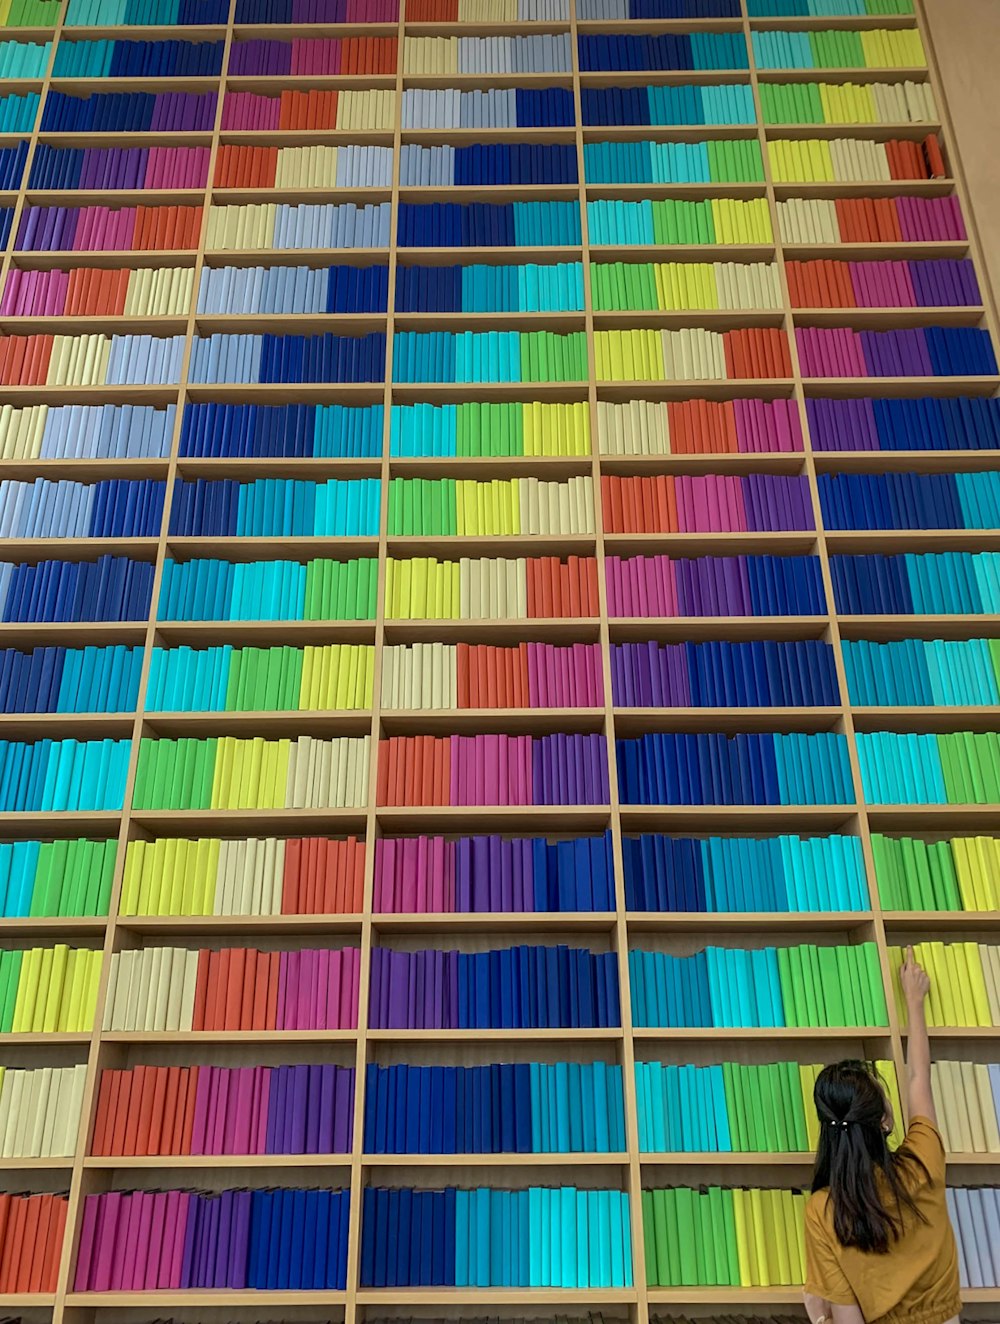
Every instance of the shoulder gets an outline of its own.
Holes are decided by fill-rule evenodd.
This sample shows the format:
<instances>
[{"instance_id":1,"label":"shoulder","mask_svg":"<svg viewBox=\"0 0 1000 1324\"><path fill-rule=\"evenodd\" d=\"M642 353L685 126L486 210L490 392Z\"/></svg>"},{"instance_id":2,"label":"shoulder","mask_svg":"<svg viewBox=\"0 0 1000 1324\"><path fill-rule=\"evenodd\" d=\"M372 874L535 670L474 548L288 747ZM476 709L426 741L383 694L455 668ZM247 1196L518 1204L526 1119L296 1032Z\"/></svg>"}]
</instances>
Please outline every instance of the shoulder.
<instances>
[{"instance_id":1,"label":"shoulder","mask_svg":"<svg viewBox=\"0 0 1000 1324\"><path fill-rule=\"evenodd\" d=\"M914 1116L910 1121L903 1143L899 1147L897 1154L902 1158L914 1158L924 1165L931 1177L943 1179L945 1164L945 1146L938 1128L929 1118L922 1116Z\"/></svg>"},{"instance_id":2,"label":"shoulder","mask_svg":"<svg viewBox=\"0 0 1000 1324\"><path fill-rule=\"evenodd\" d=\"M828 1187L809 1194L805 1206L805 1219L806 1227L818 1233L825 1233L832 1227L832 1212Z\"/></svg>"}]
</instances>

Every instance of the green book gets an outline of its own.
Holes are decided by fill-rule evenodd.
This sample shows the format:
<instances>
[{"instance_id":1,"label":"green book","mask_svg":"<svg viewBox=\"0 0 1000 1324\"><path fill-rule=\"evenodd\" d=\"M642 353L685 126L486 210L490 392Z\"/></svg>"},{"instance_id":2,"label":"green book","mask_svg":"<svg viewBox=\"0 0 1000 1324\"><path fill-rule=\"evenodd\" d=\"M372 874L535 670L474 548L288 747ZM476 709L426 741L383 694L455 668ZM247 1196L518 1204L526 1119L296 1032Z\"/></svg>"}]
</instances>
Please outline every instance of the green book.
<instances>
[{"instance_id":1,"label":"green book","mask_svg":"<svg viewBox=\"0 0 1000 1324\"><path fill-rule=\"evenodd\" d=\"M323 613L333 619L342 620L352 619L352 605L358 591L358 562L350 561L339 565L330 564L327 573L327 587L322 604Z\"/></svg>"},{"instance_id":2,"label":"green book","mask_svg":"<svg viewBox=\"0 0 1000 1324\"><path fill-rule=\"evenodd\" d=\"M850 980L850 965L842 962L845 949L833 947L819 947L816 954L820 967L820 976L816 991L819 1008L819 1015L812 1025L848 1025L845 1000L850 997L850 989L841 987L841 980Z\"/></svg>"},{"instance_id":3,"label":"green book","mask_svg":"<svg viewBox=\"0 0 1000 1324\"><path fill-rule=\"evenodd\" d=\"M787 947L776 947L776 954L779 982L782 998L785 1024L789 1027L798 1027L803 1023L802 1005L800 998L800 963L793 962L792 953L794 949Z\"/></svg>"},{"instance_id":4,"label":"green book","mask_svg":"<svg viewBox=\"0 0 1000 1324\"><path fill-rule=\"evenodd\" d=\"M671 1229L678 1249L679 1269L678 1284L685 1285L700 1285L697 1244L699 1223L696 1192L685 1186L672 1190L675 1227Z\"/></svg>"},{"instance_id":5,"label":"green book","mask_svg":"<svg viewBox=\"0 0 1000 1324\"><path fill-rule=\"evenodd\" d=\"M865 1013L865 1002L861 987L860 974L856 957L857 947L833 947L832 951L837 964L837 991L845 1015L839 1025L867 1025L871 1023Z\"/></svg>"},{"instance_id":6,"label":"green book","mask_svg":"<svg viewBox=\"0 0 1000 1324\"><path fill-rule=\"evenodd\" d=\"M776 1132L777 1150L781 1152L789 1152L797 1148L794 1121L796 1102L796 1094L791 1088L790 1063L776 1063L768 1065L765 1069L769 1082Z\"/></svg>"},{"instance_id":7,"label":"green book","mask_svg":"<svg viewBox=\"0 0 1000 1324\"><path fill-rule=\"evenodd\" d=\"M759 1152L773 1149L772 1138L769 1126L769 1120L765 1115L767 1106L762 1091L761 1071L753 1066L749 1066L746 1073L746 1079L748 1102L748 1117L750 1133L749 1146L751 1152Z\"/></svg>"},{"instance_id":8,"label":"green book","mask_svg":"<svg viewBox=\"0 0 1000 1324\"><path fill-rule=\"evenodd\" d=\"M657 1222L654 1207L654 1190L643 1189L641 1193L641 1205L644 1234L643 1238L645 1269L647 1283L651 1285L661 1285L657 1259Z\"/></svg>"},{"instance_id":9,"label":"green book","mask_svg":"<svg viewBox=\"0 0 1000 1324\"><path fill-rule=\"evenodd\" d=\"M0 1033L10 1033L12 1029L13 1017L23 954L22 950L0 950Z\"/></svg>"}]
</instances>

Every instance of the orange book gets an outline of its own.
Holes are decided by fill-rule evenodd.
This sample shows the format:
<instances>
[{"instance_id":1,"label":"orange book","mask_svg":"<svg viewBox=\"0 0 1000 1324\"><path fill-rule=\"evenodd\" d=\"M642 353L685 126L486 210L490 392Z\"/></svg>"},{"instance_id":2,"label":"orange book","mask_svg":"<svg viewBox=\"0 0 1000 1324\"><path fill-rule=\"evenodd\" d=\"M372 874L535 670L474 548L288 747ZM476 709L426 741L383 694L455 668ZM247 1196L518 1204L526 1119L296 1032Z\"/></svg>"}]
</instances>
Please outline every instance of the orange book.
<instances>
[{"instance_id":1,"label":"orange book","mask_svg":"<svg viewBox=\"0 0 1000 1324\"><path fill-rule=\"evenodd\" d=\"M245 1010L243 1028L253 1030L267 1030L267 1002L270 972L270 953L258 951L254 953L254 978L249 1005Z\"/></svg>"},{"instance_id":2,"label":"orange book","mask_svg":"<svg viewBox=\"0 0 1000 1324\"><path fill-rule=\"evenodd\" d=\"M186 1069L179 1067L168 1067L167 1071L162 1112L157 1130L158 1144L158 1154L175 1154L174 1145L178 1127L178 1119L182 1117L183 1105L181 1098L181 1090L186 1078Z\"/></svg>"},{"instance_id":3,"label":"orange book","mask_svg":"<svg viewBox=\"0 0 1000 1324\"><path fill-rule=\"evenodd\" d=\"M37 1205L37 1223L31 1239L25 1244L33 1248L33 1252L25 1257L26 1263L21 1275L24 1282L24 1290L29 1293L36 1294L43 1292L46 1276L46 1253L53 1240L56 1201L51 1195L34 1197L32 1203ZM30 1226L26 1230L26 1237L31 1230Z\"/></svg>"},{"instance_id":4,"label":"orange book","mask_svg":"<svg viewBox=\"0 0 1000 1324\"><path fill-rule=\"evenodd\" d=\"M298 902L303 839L289 839L286 843L284 861L280 913L285 914L299 913Z\"/></svg>"},{"instance_id":5,"label":"orange book","mask_svg":"<svg viewBox=\"0 0 1000 1324\"><path fill-rule=\"evenodd\" d=\"M177 1113L179 1125L175 1126L171 1152L175 1154L189 1154L191 1150L198 1082L201 1069L197 1065L182 1071L179 1082Z\"/></svg>"},{"instance_id":6,"label":"orange book","mask_svg":"<svg viewBox=\"0 0 1000 1324\"><path fill-rule=\"evenodd\" d=\"M230 957L229 949L211 952L210 981L210 995L206 1008L205 1030L219 1030L225 1028L225 1009L227 997L228 976Z\"/></svg>"},{"instance_id":7,"label":"orange book","mask_svg":"<svg viewBox=\"0 0 1000 1324\"><path fill-rule=\"evenodd\" d=\"M129 1095L129 1103L122 1140L122 1148L117 1152L123 1155L132 1156L137 1155L137 1141L140 1119L143 1110L148 1068L144 1066L138 1066L131 1072L131 1087Z\"/></svg>"},{"instance_id":8,"label":"orange book","mask_svg":"<svg viewBox=\"0 0 1000 1324\"><path fill-rule=\"evenodd\" d=\"M21 1251L27 1214L28 1197L18 1196L13 1199L0 1261L0 1293L16 1293Z\"/></svg>"},{"instance_id":9,"label":"orange book","mask_svg":"<svg viewBox=\"0 0 1000 1324\"><path fill-rule=\"evenodd\" d=\"M323 908L319 902L325 878L332 866L326 841L319 839L313 839L308 843L307 856L307 866L301 898L302 912L308 914L320 912Z\"/></svg>"},{"instance_id":10,"label":"orange book","mask_svg":"<svg viewBox=\"0 0 1000 1324\"><path fill-rule=\"evenodd\" d=\"M238 1028L242 1030L250 1030L254 1028L255 995L258 974L257 967L259 953L254 948L246 949L242 977L242 992L238 1015Z\"/></svg>"},{"instance_id":11,"label":"orange book","mask_svg":"<svg viewBox=\"0 0 1000 1324\"><path fill-rule=\"evenodd\" d=\"M39 1241L39 1223L46 1196L28 1196L22 1198L21 1203L24 1213L23 1219L18 1222L18 1239L16 1243L11 1268L11 1290L16 1293L28 1293L31 1276L31 1266L39 1246L45 1244Z\"/></svg>"},{"instance_id":12,"label":"orange book","mask_svg":"<svg viewBox=\"0 0 1000 1324\"><path fill-rule=\"evenodd\" d=\"M40 1291L45 1292L55 1292L58 1281L58 1274L64 1239L68 1202L65 1197L53 1196L51 1202L47 1244L44 1251Z\"/></svg>"},{"instance_id":13,"label":"orange book","mask_svg":"<svg viewBox=\"0 0 1000 1324\"><path fill-rule=\"evenodd\" d=\"M106 1144L106 1135L111 1117L113 1117L117 1103L121 1073L108 1069L102 1070L98 1091L98 1098L89 1152L94 1155L103 1155L107 1153Z\"/></svg>"},{"instance_id":14,"label":"orange book","mask_svg":"<svg viewBox=\"0 0 1000 1324\"><path fill-rule=\"evenodd\" d=\"M149 1152L160 1154L165 1152L165 1140L164 1131L168 1124L167 1098L171 1085L171 1074L176 1073L179 1069L164 1066L156 1069L152 1088L153 1100L149 1131ZM176 1102L176 1082L173 1083L173 1094Z\"/></svg>"},{"instance_id":15,"label":"orange book","mask_svg":"<svg viewBox=\"0 0 1000 1324\"><path fill-rule=\"evenodd\" d=\"M246 949L234 947L225 952L228 959L224 961L225 979L225 997L220 1028L228 1030L242 1029L240 1018L241 1014L246 963ZM223 985L223 979L220 973L220 989Z\"/></svg>"},{"instance_id":16,"label":"orange book","mask_svg":"<svg viewBox=\"0 0 1000 1324\"><path fill-rule=\"evenodd\" d=\"M460 641L457 646L456 658L457 700L458 708L471 708L477 706L472 700L474 677L470 669L470 645Z\"/></svg>"},{"instance_id":17,"label":"orange book","mask_svg":"<svg viewBox=\"0 0 1000 1324\"><path fill-rule=\"evenodd\" d=\"M376 802L380 805L388 805L388 790L390 770L391 750L391 738L389 741L383 740L379 742L377 754L377 773Z\"/></svg>"},{"instance_id":18,"label":"orange book","mask_svg":"<svg viewBox=\"0 0 1000 1324\"><path fill-rule=\"evenodd\" d=\"M942 178L947 177L948 171L939 140L936 134L930 134L923 141L923 150L927 165L929 178Z\"/></svg>"},{"instance_id":19,"label":"orange book","mask_svg":"<svg viewBox=\"0 0 1000 1324\"><path fill-rule=\"evenodd\" d=\"M279 973L280 957L278 952L267 953L267 1007L265 1019L265 1029L277 1029L277 1011L279 984Z\"/></svg>"},{"instance_id":20,"label":"orange book","mask_svg":"<svg viewBox=\"0 0 1000 1324\"><path fill-rule=\"evenodd\" d=\"M211 952L206 949L201 949L198 954L198 961L194 1002L192 1016L192 1028L196 1030L204 1029L208 1002L211 971Z\"/></svg>"},{"instance_id":21,"label":"orange book","mask_svg":"<svg viewBox=\"0 0 1000 1324\"><path fill-rule=\"evenodd\" d=\"M140 1155L156 1152L153 1147L152 1123L155 1104L157 1079L163 1068L149 1067L145 1069L139 1103L134 1141L134 1147L131 1152Z\"/></svg>"},{"instance_id":22,"label":"orange book","mask_svg":"<svg viewBox=\"0 0 1000 1324\"><path fill-rule=\"evenodd\" d=\"M425 805L434 803L433 782L433 759L434 747L432 737L418 736L404 739L403 779L401 792L397 803L404 805Z\"/></svg>"},{"instance_id":23,"label":"orange book","mask_svg":"<svg viewBox=\"0 0 1000 1324\"><path fill-rule=\"evenodd\" d=\"M515 675L515 707L526 708L530 707L529 682L529 654L527 642L521 642L517 648Z\"/></svg>"},{"instance_id":24,"label":"orange book","mask_svg":"<svg viewBox=\"0 0 1000 1324\"><path fill-rule=\"evenodd\" d=\"M742 358L739 351L739 344L733 332L724 332L723 338L727 378L734 379L745 377L745 373L741 371L742 367Z\"/></svg>"},{"instance_id":25,"label":"orange book","mask_svg":"<svg viewBox=\"0 0 1000 1324\"><path fill-rule=\"evenodd\" d=\"M538 559L541 616L547 619L555 617L554 594L554 581L553 558L546 557Z\"/></svg>"},{"instance_id":26,"label":"orange book","mask_svg":"<svg viewBox=\"0 0 1000 1324\"><path fill-rule=\"evenodd\" d=\"M119 1076L119 1087L115 1109L111 1117L108 1128L105 1153L112 1155L121 1155L125 1153L124 1146L134 1084L134 1076L132 1071L120 1071Z\"/></svg>"}]
</instances>

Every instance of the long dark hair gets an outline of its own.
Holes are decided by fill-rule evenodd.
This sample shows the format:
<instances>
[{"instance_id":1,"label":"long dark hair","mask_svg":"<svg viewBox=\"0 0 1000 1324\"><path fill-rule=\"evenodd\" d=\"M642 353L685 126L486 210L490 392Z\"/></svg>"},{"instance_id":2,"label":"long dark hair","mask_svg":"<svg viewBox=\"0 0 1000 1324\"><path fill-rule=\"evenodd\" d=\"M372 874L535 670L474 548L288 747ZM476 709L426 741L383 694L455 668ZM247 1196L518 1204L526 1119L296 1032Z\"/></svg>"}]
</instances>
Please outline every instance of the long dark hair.
<instances>
[{"instance_id":1,"label":"long dark hair","mask_svg":"<svg viewBox=\"0 0 1000 1324\"><path fill-rule=\"evenodd\" d=\"M878 1254L886 1254L902 1233L904 1210L925 1221L903 1179L906 1166L924 1164L905 1150L891 1151L883 1128L887 1099L875 1070L863 1061L847 1060L824 1068L814 1086L814 1100L821 1128L812 1187L813 1192L828 1190L833 1209L834 1231L841 1245Z\"/></svg>"}]
</instances>

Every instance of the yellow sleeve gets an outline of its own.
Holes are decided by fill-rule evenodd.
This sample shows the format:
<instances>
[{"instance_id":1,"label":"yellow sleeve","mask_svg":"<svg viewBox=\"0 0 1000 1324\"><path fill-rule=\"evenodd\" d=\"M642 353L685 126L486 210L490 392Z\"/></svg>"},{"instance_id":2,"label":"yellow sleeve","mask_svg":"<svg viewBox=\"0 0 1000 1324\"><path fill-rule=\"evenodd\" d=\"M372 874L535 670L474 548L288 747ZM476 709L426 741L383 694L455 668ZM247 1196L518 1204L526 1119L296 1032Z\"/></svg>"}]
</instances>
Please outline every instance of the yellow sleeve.
<instances>
[{"instance_id":1,"label":"yellow sleeve","mask_svg":"<svg viewBox=\"0 0 1000 1324\"><path fill-rule=\"evenodd\" d=\"M821 1298L835 1305L856 1305L856 1297L841 1267L837 1248L822 1216L822 1195L819 1200L810 1200L805 1210L805 1292Z\"/></svg>"},{"instance_id":2,"label":"yellow sleeve","mask_svg":"<svg viewBox=\"0 0 1000 1324\"><path fill-rule=\"evenodd\" d=\"M923 1164L935 1184L944 1184L946 1165L945 1147L939 1131L928 1118L917 1115L911 1118L900 1152L911 1154Z\"/></svg>"}]
</instances>

